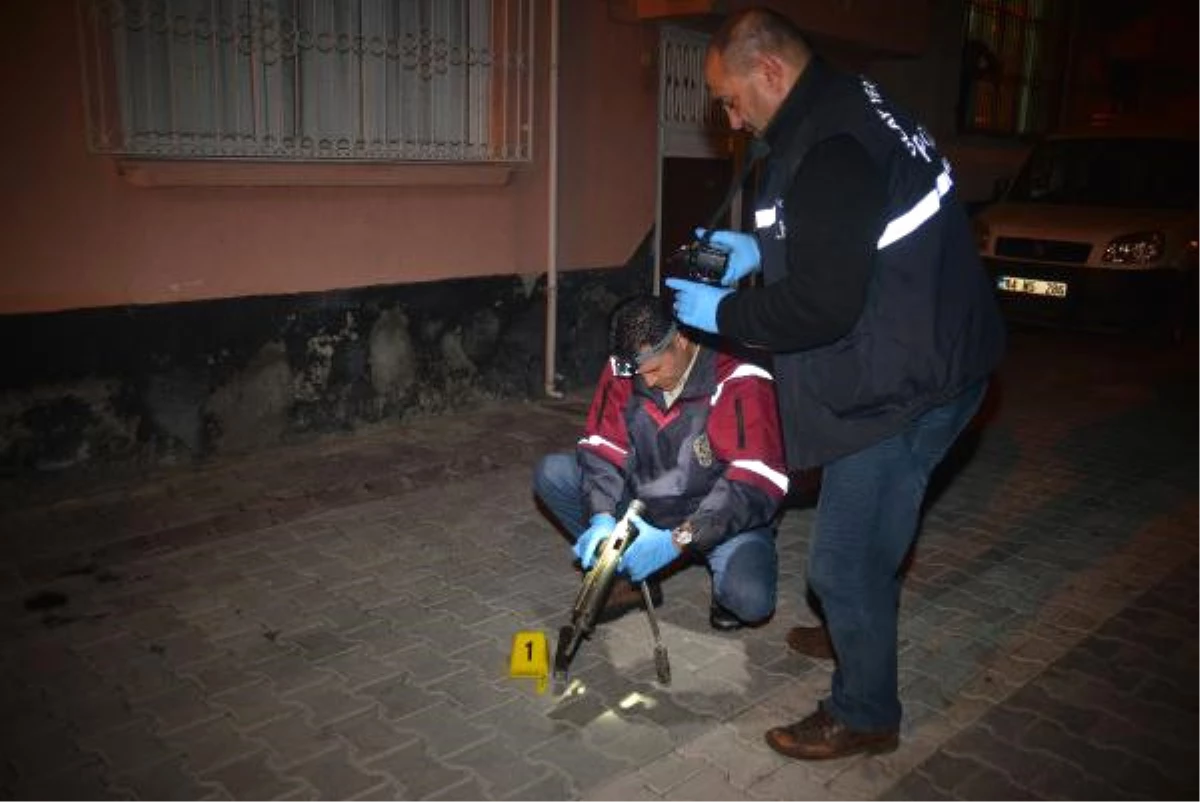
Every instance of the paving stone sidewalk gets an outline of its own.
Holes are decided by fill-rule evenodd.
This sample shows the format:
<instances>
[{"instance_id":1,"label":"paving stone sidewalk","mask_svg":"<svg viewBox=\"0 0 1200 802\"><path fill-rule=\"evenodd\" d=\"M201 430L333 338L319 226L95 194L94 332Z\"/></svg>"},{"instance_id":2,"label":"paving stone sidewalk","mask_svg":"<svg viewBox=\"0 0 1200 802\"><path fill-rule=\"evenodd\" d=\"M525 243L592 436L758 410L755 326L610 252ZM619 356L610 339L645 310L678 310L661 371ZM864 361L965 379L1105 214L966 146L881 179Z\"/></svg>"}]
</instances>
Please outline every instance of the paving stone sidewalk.
<instances>
[{"instance_id":1,"label":"paving stone sidewalk","mask_svg":"<svg viewBox=\"0 0 1200 802\"><path fill-rule=\"evenodd\" d=\"M658 685L645 616L631 615L600 629L571 665L577 682L569 695L537 694L532 681L507 676L511 637L521 629L556 633L579 586L565 543L532 504L528 485L533 462L545 451L570 448L581 424L584 400L499 404L361 435L149 474L45 480L0 489L4 589L1 596L0 794L7 798L402 799L792 799L1197 798L1197 453L1195 352L1161 352L1136 344L1019 334L981 422L938 481L905 587L901 620L902 745L893 754L809 764L786 760L765 747L764 729L806 715L828 688L830 666L787 653L782 633L807 615L802 594L812 509L801 502L787 512L780 532L781 594L776 617L761 629L724 635L708 628L708 576L697 566L669 579L659 617L672 662L672 684Z\"/></svg>"}]
</instances>

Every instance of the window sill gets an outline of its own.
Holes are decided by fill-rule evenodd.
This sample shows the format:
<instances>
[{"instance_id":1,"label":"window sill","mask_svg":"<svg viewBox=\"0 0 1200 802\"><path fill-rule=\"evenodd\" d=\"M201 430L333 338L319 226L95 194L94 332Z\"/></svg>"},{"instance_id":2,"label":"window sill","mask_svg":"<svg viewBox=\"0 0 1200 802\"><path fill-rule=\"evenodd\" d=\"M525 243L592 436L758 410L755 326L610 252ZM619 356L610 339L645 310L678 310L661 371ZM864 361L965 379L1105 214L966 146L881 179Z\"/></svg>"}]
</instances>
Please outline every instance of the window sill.
<instances>
[{"instance_id":1,"label":"window sill","mask_svg":"<svg viewBox=\"0 0 1200 802\"><path fill-rule=\"evenodd\" d=\"M119 159L116 164L118 174L127 182L139 187L278 187L313 186L344 187L367 186L454 186L499 187L508 183L515 168L512 164L464 164L436 163L432 164L300 163L186 161Z\"/></svg>"}]
</instances>

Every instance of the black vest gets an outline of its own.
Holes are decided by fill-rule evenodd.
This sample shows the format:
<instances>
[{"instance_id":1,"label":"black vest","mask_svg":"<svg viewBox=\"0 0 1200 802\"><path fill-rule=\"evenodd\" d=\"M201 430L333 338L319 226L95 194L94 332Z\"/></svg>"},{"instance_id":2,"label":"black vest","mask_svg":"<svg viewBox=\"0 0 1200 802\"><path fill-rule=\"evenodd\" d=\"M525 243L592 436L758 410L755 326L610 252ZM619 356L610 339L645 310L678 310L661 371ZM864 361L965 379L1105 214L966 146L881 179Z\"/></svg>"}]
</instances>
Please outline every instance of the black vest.
<instances>
[{"instance_id":1,"label":"black vest","mask_svg":"<svg viewBox=\"0 0 1200 802\"><path fill-rule=\"evenodd\" d=\"M852 331L830 345L773 356L790 468L804 468L822 464L862 449L902 430L909 421L990 375L1004 349L1004 329L992 289L979 259L965 211L957 198L950 169L927 132L891 105L869 80L839 72L817 59L804 72L806 109L778 121L791 123L790 130L771 131L772 146L755 216L766 286L784 279L787 267L782 205L807 152L816 143L842 133L855 137L887 180L887 224L878 243L864 310Z\"/></svg>"}]
</instances>

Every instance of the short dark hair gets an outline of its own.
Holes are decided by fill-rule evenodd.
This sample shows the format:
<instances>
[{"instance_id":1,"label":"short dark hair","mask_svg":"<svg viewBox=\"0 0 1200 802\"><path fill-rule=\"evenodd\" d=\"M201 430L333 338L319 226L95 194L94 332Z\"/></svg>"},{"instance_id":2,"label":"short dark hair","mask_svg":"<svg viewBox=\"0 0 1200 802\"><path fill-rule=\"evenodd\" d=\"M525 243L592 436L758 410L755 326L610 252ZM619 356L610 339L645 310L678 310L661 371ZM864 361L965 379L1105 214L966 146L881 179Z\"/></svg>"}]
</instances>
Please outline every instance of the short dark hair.
<instances>
[{"instance_id":1,"label":"short dark hair","mask_svg":"<svg viewBox=\"0 0 1200 802\"><path fill-rule=\"evenodd\" d=\"M793 62L805 63L809 52L809 46L802 33L790 19L775 11L764 8L749 8L735 13L726 19L710 40L709 49L719 54L723 60L736 70L746 70L751 66L753 57L759 54L772 54Z\"/></svg>"},{"instance_id":2,"label":"short dark hair","mask_svg":"<svg viewBox=\"0 0 1200 802\"><path fill-rule=\"evenodd\" d=\"M676 324L663 298L650 295L635 295L622 300L614 309L610 317L609 338L610 353L623 359L635 361L638 354L646 347L653 347L669 335Z\"/></svg>"}]
</instances>

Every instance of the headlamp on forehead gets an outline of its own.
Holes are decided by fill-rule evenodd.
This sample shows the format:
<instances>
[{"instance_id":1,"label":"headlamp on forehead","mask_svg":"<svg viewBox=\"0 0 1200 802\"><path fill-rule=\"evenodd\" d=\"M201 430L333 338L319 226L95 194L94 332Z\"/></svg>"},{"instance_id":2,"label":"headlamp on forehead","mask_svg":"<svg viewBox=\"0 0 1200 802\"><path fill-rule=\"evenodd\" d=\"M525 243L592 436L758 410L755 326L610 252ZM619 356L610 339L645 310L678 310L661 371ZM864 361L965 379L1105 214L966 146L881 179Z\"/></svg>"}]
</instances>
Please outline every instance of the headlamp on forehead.
<instances>
[{"instance_id":1,"label":"headlamp on forehead","mask_svg":"<svg viewBox=\"0 0 1200 802\"><path fill-rule=\"evenodd\" d=\"M619 352L612 355L611 359L615 375L619 377L631 377L637 374L642 366L651 359L660 355L669 348L677 331L677 327L673 324L661 340L648 349L642 350L635 354L630 354L626 352Z\"/></svg>"}]
</instances>

